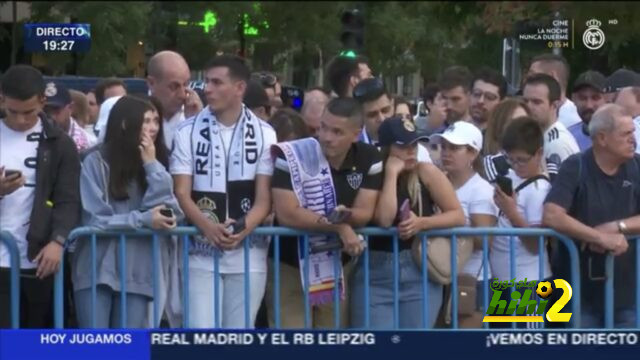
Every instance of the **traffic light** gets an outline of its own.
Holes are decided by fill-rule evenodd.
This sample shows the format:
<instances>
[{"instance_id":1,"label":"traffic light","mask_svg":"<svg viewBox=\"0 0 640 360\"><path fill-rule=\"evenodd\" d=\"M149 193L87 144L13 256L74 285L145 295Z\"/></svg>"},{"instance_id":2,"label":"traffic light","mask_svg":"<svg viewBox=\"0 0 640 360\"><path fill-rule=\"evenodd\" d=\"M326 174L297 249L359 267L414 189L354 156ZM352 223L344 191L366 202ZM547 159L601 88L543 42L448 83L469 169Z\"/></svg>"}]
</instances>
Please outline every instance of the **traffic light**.
<instances>
[{"instance_id":1,"label":"traffic light","mask_svg":"<svg viewBox=\"0 0 640 360\"><path fill-rule=\"evenodd\" d=\"M344 11L341 18L342 28L340 39L344 49L347 50L354 50L356 51L361 50L364 44L364 21L363 14L357 9L352 9Z\"/></svg>"}]
</instances>

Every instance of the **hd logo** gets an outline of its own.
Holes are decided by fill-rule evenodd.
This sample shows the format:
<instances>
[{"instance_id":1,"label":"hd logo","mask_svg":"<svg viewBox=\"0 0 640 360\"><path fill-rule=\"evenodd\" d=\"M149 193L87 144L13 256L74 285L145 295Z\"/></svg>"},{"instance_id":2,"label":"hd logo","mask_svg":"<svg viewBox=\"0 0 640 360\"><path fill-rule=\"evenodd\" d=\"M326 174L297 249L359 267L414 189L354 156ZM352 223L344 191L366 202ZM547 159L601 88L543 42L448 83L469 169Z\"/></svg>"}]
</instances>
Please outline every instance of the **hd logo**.
<instances>
[{"instance_id":1,"label":"hd logo","mask_svg":"<svg viewBox=\"0 0 640 360\"><path fill-rule=\"evenodd\" d=\"M569 283L562 279L556 279L552 281L556 291L562 290L562 295L547 311L548 299L554 290L551 282L545 281L536 283L535 281L527 282L526 280L516 283L514 279L510 281L500 281L497 279L490 285L493 290L493 294L483 322L544 322L543 313L549 322L569 322L572 314L560 312L572 297L572 289ZM509 287L513 287L519 289L511 291L510 300L507 307L507 300L503 298L503 292ZM533 293L533 288L540 300L536 299Z\"/></svg>"}]
</instances>

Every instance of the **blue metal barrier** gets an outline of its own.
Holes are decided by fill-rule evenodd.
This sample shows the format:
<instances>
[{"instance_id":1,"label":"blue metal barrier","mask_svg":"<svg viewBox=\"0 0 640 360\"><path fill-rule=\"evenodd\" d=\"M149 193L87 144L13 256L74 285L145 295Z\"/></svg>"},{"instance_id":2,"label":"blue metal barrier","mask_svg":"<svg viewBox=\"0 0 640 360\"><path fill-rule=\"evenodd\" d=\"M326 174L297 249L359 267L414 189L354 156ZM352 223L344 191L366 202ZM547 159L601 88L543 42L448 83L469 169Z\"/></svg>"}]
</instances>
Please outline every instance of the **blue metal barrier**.
<instances>
[{"instance_id":1,"label":"blue metal barrier","mask_svg":"<svg viewBox=\"0 0 640 360\"><path fill-rule=\"evenodd\" d=\"M11 327L15 329L19 328L20 324L20 256L19 251L14 237L8 231L0 231L0 240L8 250L10 257L10 301L11 323Z\"/></svg>"},{"instance_id":2,"label":"blue metal barrier","mask_svg":"<svg viewBox=\"0 0 640 360\"><path fill-rule=\"evenodd\" d=\"M458 237L465 236L482 237L482 242L484 265L484 289L489 289L488 267L489 261L488 236L510 236L510 271L513 279L516 272L516 256L514 248L514 236L537 238L540 257L539 261L540 279L546 279L543 265L545 261L544 237L552 237L558 240L568 249L571 266L571 285L575 294L572 300L572 327L580 327L581 306L580 301L581 288L579 256L574 241L550 229L458 228L421 232L418 237L422 243L422 282L423 308L422 321L426 329L433 320L428 317L428 282L427 259L428 239L432 237L447 237L451 238L452 288L452 329L458 329L458 306L456 253ZM151 230L141 230L133 232L109 231L97 231L91 228L78 228L71 233L70 238L80 241L91 241L92 270L91 268L93 317L92 322L95 326L96 283L95 248L98 236L119 239L119 267L122 275L126 266L126 240L130 237L149 237L153 243L153 265L155 269L153 279L154 299L158 299L158 260L159 236L175 235L182 241L183 281L183 311L184 327L189 328L189 295L189 237L200 234L195 227L179 227L170 232L155 232ZM281 273L280 268L281 236L302 236L305 253L310 249L309 237L311 233L280 227L262 227L255 230L251 236L270 236L274 247L273 274L267 274L274 277L273 308L275 319L275 328L281 328L281 298L280 291ZM399 244L396 229L364 228L358 230L368 244L370 236L390 236L393 242L393 328L399 328L399 266L398 262ZM370 251L367 247L361 256L364 268L364 328L370 327ZM64 316L62 307L63 293L62 270L56 274L55 291L55 326L62 329ZM613 286L613 277L607 277L606 298L606 327L611 329L613 321ZM251 327L250 286L248 276L245 276L244 289L245 300L244 307L245 327ZM304 314L304 323L306 328L311 327L312 323L308 285L303 288ZM217 329L223 325L219 296L212 296L214 315L213 323ZM340 327L339 285L333 289L333 306L335 327ZM249 241L244 241L244 266L245 274L249 274ZM154 301L154 319L153 323L156 327L160 323L158 303ZM308 255L303 262L303 274L309 279L310 264ZM213 293L219 294L220 276L214 276ZM126 309L126 289L123 285L123 290L120 295L121 306ZM489 301L489 291L484 291L482 300L486 311ZM219 256L213 256L214 273L219 273ZM610 256L607 265L608 274L613 274L613 260ZM120 318L121 325L126 325L126 310ZM337 256L334 265L337 271L340 267L340 261ZM339 283L338 272L336 272L335 284ZM636 310L640 311L640 302L636 302ZM636 246L636 253L640 255L640 247ZM640 264L635 270L640 276ZM640 290L636 289L637 295L640 299Z\"/></svg>"},{"instance_id":3,"label":"blue metal barrier","mask_svg":"<svg viewBox=\"0 0 640 360\"><path fill-rule=\"evenodd\" d=\"M605 263L605 290L604 315L605 328L611 329L615 328L614 317L615 308L614 303L614 282L615 278L614 265L614 255L608 254ZM635 258L636 262L635 271L636 282L635 289L635 327L640 330L640 241L636 238L628 238L628 240L634 240L635 245L636 246L630 244L628 251L633 251L630 247L635 247Z\"/></svg>"}]
</instances>

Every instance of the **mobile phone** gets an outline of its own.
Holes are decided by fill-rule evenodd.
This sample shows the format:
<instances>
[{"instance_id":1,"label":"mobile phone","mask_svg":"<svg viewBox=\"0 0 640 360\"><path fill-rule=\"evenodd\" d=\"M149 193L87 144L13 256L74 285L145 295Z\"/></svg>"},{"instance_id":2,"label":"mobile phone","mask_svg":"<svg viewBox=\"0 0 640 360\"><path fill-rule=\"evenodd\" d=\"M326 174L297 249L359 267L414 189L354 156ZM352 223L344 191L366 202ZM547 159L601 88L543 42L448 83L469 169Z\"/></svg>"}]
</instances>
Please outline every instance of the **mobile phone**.
<instances>
[{"instance_id":1,"label":"mobile phone","mask_svg":"<svg viewBox=\"0 0 640 360\"><path fill-rule=\"evenodd\" d=\"M164 208L160 210L160 214L165 217L173 218L174 214L173 210L170 208Z\"/></svg>"},{"instance_id":2,"label":"mobile phone","mask_svg":"<svg viewBox=\"0 0 640 360\"><path fill-rule=\"evenodd\" d=\"M304 101L304 92L302 88L291 86L282 86L281 99L284 107L289 107L295 110L300 111L303 105Z\"/></svg>"},{"instance_id":3,"label":"mobile phone","mask_svg":"<svg viewBox=\"0 0 640 360\"><path fill-rule=\"evenodd\" d=\"M15 177L19 177L18 178L22 176L22 172L20 170L6 169L4 174L5 178Z\"/></svg>"},{"instance_id":4,"label":"mobile phone","mask_svg":"<svg viewBox=\"0 0 640 360\"><path fill-rule=\"evenodd\" d=\"M246 227L245 217L243 216L234 223L227 227L227 231L233 234L234 235L239 233L243 231Z\"/></svg>"},{"instance_id":5,"label":"mobile phone","mask_svg":"<svg viewBox=\"0 0 640 360\"><path fill-rule=\"evenodd\" d=\"M496 182L501 190L508 196L512 196L513 194L512 180L510 178L503 176L500 176L496 177Z\"/></svg>"},{"instance_id":6,"label":"mobile phone","mask_svg":"<svg viewBox=\"0 0 640 360\"><path fill-rule=\"evenodd\" d=\"M314 254L321 252L337 250L342 249L344 246L342 242L342 241L337 240L339 241L335 241L324 243L326 244L316 245L312 244L311 243L309 253Z\"/></svg>"},{"instance_id":7,"label":"mobile phone","mask_svg":"<svg viewBox=\"0 0 640 360\"><path fill-rule=\"evenodd\" d=\"M336 210L335 207L327 217L328 221L332 224L337 224L345 222L351 215L351 211L349 210Z\"/></svg>"},{"instance_id":8,"label":"mobile phone","mask_svg":"<svg viewBox=\"0 0 640 360\"><path fill-rule=\"evenodd\" d=\"M409 199L405 199L405 200L402 204L399 210L399 217L401 221L409 218L411 210L410 205L410 201Z\"/></svg>"}]
</instances>

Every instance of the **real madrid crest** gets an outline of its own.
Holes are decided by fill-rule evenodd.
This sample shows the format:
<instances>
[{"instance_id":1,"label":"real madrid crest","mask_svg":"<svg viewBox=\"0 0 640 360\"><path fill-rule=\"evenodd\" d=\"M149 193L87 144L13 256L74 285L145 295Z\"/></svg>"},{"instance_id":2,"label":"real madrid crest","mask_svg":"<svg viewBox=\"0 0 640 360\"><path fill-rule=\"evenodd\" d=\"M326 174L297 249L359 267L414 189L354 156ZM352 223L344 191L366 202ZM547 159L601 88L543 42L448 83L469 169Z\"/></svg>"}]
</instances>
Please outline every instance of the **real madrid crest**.
<instances>
[{"instance_id":1,"label":"real madrid crest","mask_svg":"<svg viewBox=\"0 0 640 360\"><path fill-rule=\"evenodd\" d=\"M363 179L363 174L361 173L354 172L354 173L347 175L347 181L350 186L353 190L355 190L359 189Z\"/></svg>"},{"instance_id":2,"label":"real madrid crest","mask_svg":"<svg viewBox=\"0 0 640 360\"><path fill-rule=\"evenodd\" d=\"M56 86L54 82L50 82L46 84L45 92L44 92L46 97L52 97L56 95L57 94L57 90Z\"/></svg>"},{"instance_id":3,"label":"real madrid crest","mask_svg":"<svg viewBox=\"0 0 640 360\"><path fill-rule=\"evenodd\" d=\"M583 42L586 47L591 50L596 50L601 48L604 44L606 39L604 32L599 27L603 24L596 19L592 19L586 22L587 28L583 34Z\"/></svg>"},{"instance_id":4,"label":"real madrid crest","mask_svg":"<svg viewBox=\"0 0 640 360\"><path fill-rule=\"evenodd\" d=\"M410 132L415 132L415 126L413 122L409 120L403 120L403 125L406 130Z\"/></svg>"},{"instance_id":5,"label":"real madrid crest","mask_svg":"<svg viewBox=\"0 0 640 360\"><path fill-rule=\"evenodd\" d=\"M220 222L217 216L214 211L215 211L217 207L214 201L210 199L207 197L203 197L196 204L201 211L214 223L220 223Z\"/></svg>"}]
</instances>

